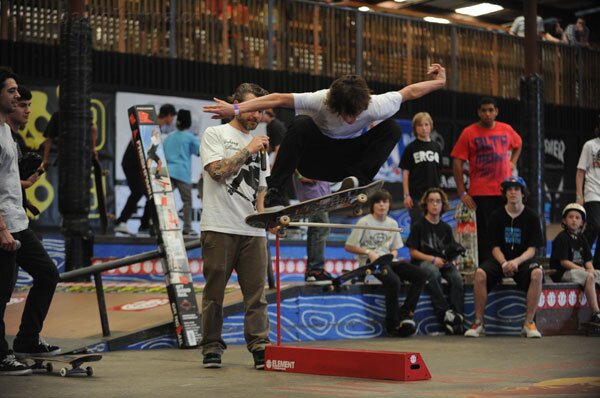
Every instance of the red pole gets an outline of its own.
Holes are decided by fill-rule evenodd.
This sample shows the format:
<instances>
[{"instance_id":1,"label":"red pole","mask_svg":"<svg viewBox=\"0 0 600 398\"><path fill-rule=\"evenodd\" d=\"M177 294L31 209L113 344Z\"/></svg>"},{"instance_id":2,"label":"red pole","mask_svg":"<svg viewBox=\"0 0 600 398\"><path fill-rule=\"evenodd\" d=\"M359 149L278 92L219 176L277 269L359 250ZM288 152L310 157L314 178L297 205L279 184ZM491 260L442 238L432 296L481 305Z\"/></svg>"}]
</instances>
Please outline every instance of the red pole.
<instances>
[{"instance_id":1,"label":"red pole","mask_svg":"<svg viewBox=\"0 0 600 398\"><path fill-rule=\"evenodd\" d=\"M280 239L279 234L276 234L276 291L277 313L277 345L280 346L281 344L281 313L280 298L281 300L280 293Z\"/></svg>"}]
</instances>

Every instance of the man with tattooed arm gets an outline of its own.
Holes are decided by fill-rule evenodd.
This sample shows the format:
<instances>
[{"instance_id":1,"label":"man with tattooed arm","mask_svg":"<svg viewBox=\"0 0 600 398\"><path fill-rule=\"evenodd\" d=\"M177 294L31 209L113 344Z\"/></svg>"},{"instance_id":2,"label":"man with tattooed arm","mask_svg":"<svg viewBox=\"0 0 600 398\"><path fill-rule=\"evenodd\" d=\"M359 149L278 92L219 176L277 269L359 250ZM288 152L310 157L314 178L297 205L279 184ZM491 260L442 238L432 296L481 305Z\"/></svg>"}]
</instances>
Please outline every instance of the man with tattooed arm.
<instances>
[{"instance_id":1,"label":"man with tattooed arm","mask_svg":"<svg viewBox=\"0 0 600 398\"><path fill-rule=\"evenodd\" d=\"M206 282L202 297L203 337L201 342L204 368L221 368L221 355L227 347L222 337L224 290L233 270L237 271L238 281L242 291L245 311L244 334L248 350L252 353L255 369L264 369L265 346L269 344L269 321L264 290L267 261L265 230L248 226L245 222L245 217L263 209L269 171L261 169L261 156L269 156L264 151L268 146L268 136L253 136L249 133L256 128L263 115L260 111L238 112L228 124L207 128L203 135L200 152L203 165L204 195L201 222L201 240L204 263L203 271ZM266 95L267 91L255 84L243 83L236 90L232 97L234 106L245 101Z\"/></svg>"}]
</instances>

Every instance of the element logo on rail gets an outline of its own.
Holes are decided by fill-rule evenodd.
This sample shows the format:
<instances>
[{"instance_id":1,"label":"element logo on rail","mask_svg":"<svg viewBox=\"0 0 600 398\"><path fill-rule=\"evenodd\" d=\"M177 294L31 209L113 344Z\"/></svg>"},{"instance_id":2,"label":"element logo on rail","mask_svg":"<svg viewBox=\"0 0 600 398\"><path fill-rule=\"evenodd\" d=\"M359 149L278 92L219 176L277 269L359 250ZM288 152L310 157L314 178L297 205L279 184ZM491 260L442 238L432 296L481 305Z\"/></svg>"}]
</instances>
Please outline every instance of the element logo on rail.
<instances>
[{"instance_id":1,"label":"element logo on rail","mask_svg":"<svg viewBox=\"0 0 600 398\"><path fill-rule=\"evenodd\" d=\"M266 368L281 371L285 371L288 369L294 369L295 365L295 361L277 360L267 360L266 363Z\"/></svg>"}]
</instances>

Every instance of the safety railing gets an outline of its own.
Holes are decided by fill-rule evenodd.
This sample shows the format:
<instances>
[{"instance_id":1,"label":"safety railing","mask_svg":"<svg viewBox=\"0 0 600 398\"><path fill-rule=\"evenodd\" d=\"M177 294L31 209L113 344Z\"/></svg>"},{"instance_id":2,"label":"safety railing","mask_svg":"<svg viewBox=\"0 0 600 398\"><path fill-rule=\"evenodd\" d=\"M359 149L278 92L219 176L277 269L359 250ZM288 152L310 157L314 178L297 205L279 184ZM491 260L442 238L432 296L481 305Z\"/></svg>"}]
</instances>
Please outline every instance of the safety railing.
<instances>
[{"instance_id":1,"label":"safety railing","mask_svg":"<svg viewBox=\"0 0 600 398\"><path fill-rule=\"evenodd\" d=\"M188 60L331 77L349 73L363 74L368 80L401 86L423 79L426 66L434 61L444 64L448 71L448 87L455 91L515 98L519 96L519 77L523 74L524 56L524 40L501 32L460 26L432 24L418 19L390 14L370 13L301 0L84 0L93 32L93 45L95 50L178 58ZM541 73L545 82L544 96L547 103L597 107L600 78L596 68L600 63L600 51L544 42L540 46ZM65 12L65 2L60 0L15 0L1 2L0 23L0 39L58 45L60 21Z\"/></svg>"},{"instance_id":2,"label":"safety railing","mask_svg":"<svg viewBox=\"0 0 600 398\"><path fill-rule=\"evenodd\" d=\"M110 336L110 328L108 319L102 279L101 273L113 269L146 261L164 257L164 253L159 247L159 249L138 254L106 262L61 273L60 276L60 281L64 282L72 280L93 277L94 281L103 336ZM185 243L186 250L190 250L201 247L200 239L191 241Z\"/></svg>"}]
</instances>

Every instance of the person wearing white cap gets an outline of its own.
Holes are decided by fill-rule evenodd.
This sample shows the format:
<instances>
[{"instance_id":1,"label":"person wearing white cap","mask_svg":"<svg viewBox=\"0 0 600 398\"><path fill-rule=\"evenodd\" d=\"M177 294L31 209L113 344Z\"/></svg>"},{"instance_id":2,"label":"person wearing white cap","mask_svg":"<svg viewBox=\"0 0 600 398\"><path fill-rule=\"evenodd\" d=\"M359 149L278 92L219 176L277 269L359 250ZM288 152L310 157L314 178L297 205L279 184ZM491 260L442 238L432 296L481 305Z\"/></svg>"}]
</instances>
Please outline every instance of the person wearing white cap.
<instances>
[{"instance_id":1,"label":"person wearing white cap","mask_svg":"<svg viewBox=\"0 0 600 398\"><path fill-rule=\"evenodd\" d=\"M600 312L595 285L600 281L600 270L594 268L592 261L592 254L588 243L582 233L585 227L586 219L586 211L584 207L576 203L567 204L562 213L562 221L561 225L563 229L552 242L552 250L550 266L557 271L551 277L554 282L565 282L576 283L584 289L586 297L592 311L590 322L592 326L600 327Z\"/></svg>"}]
</instances>

